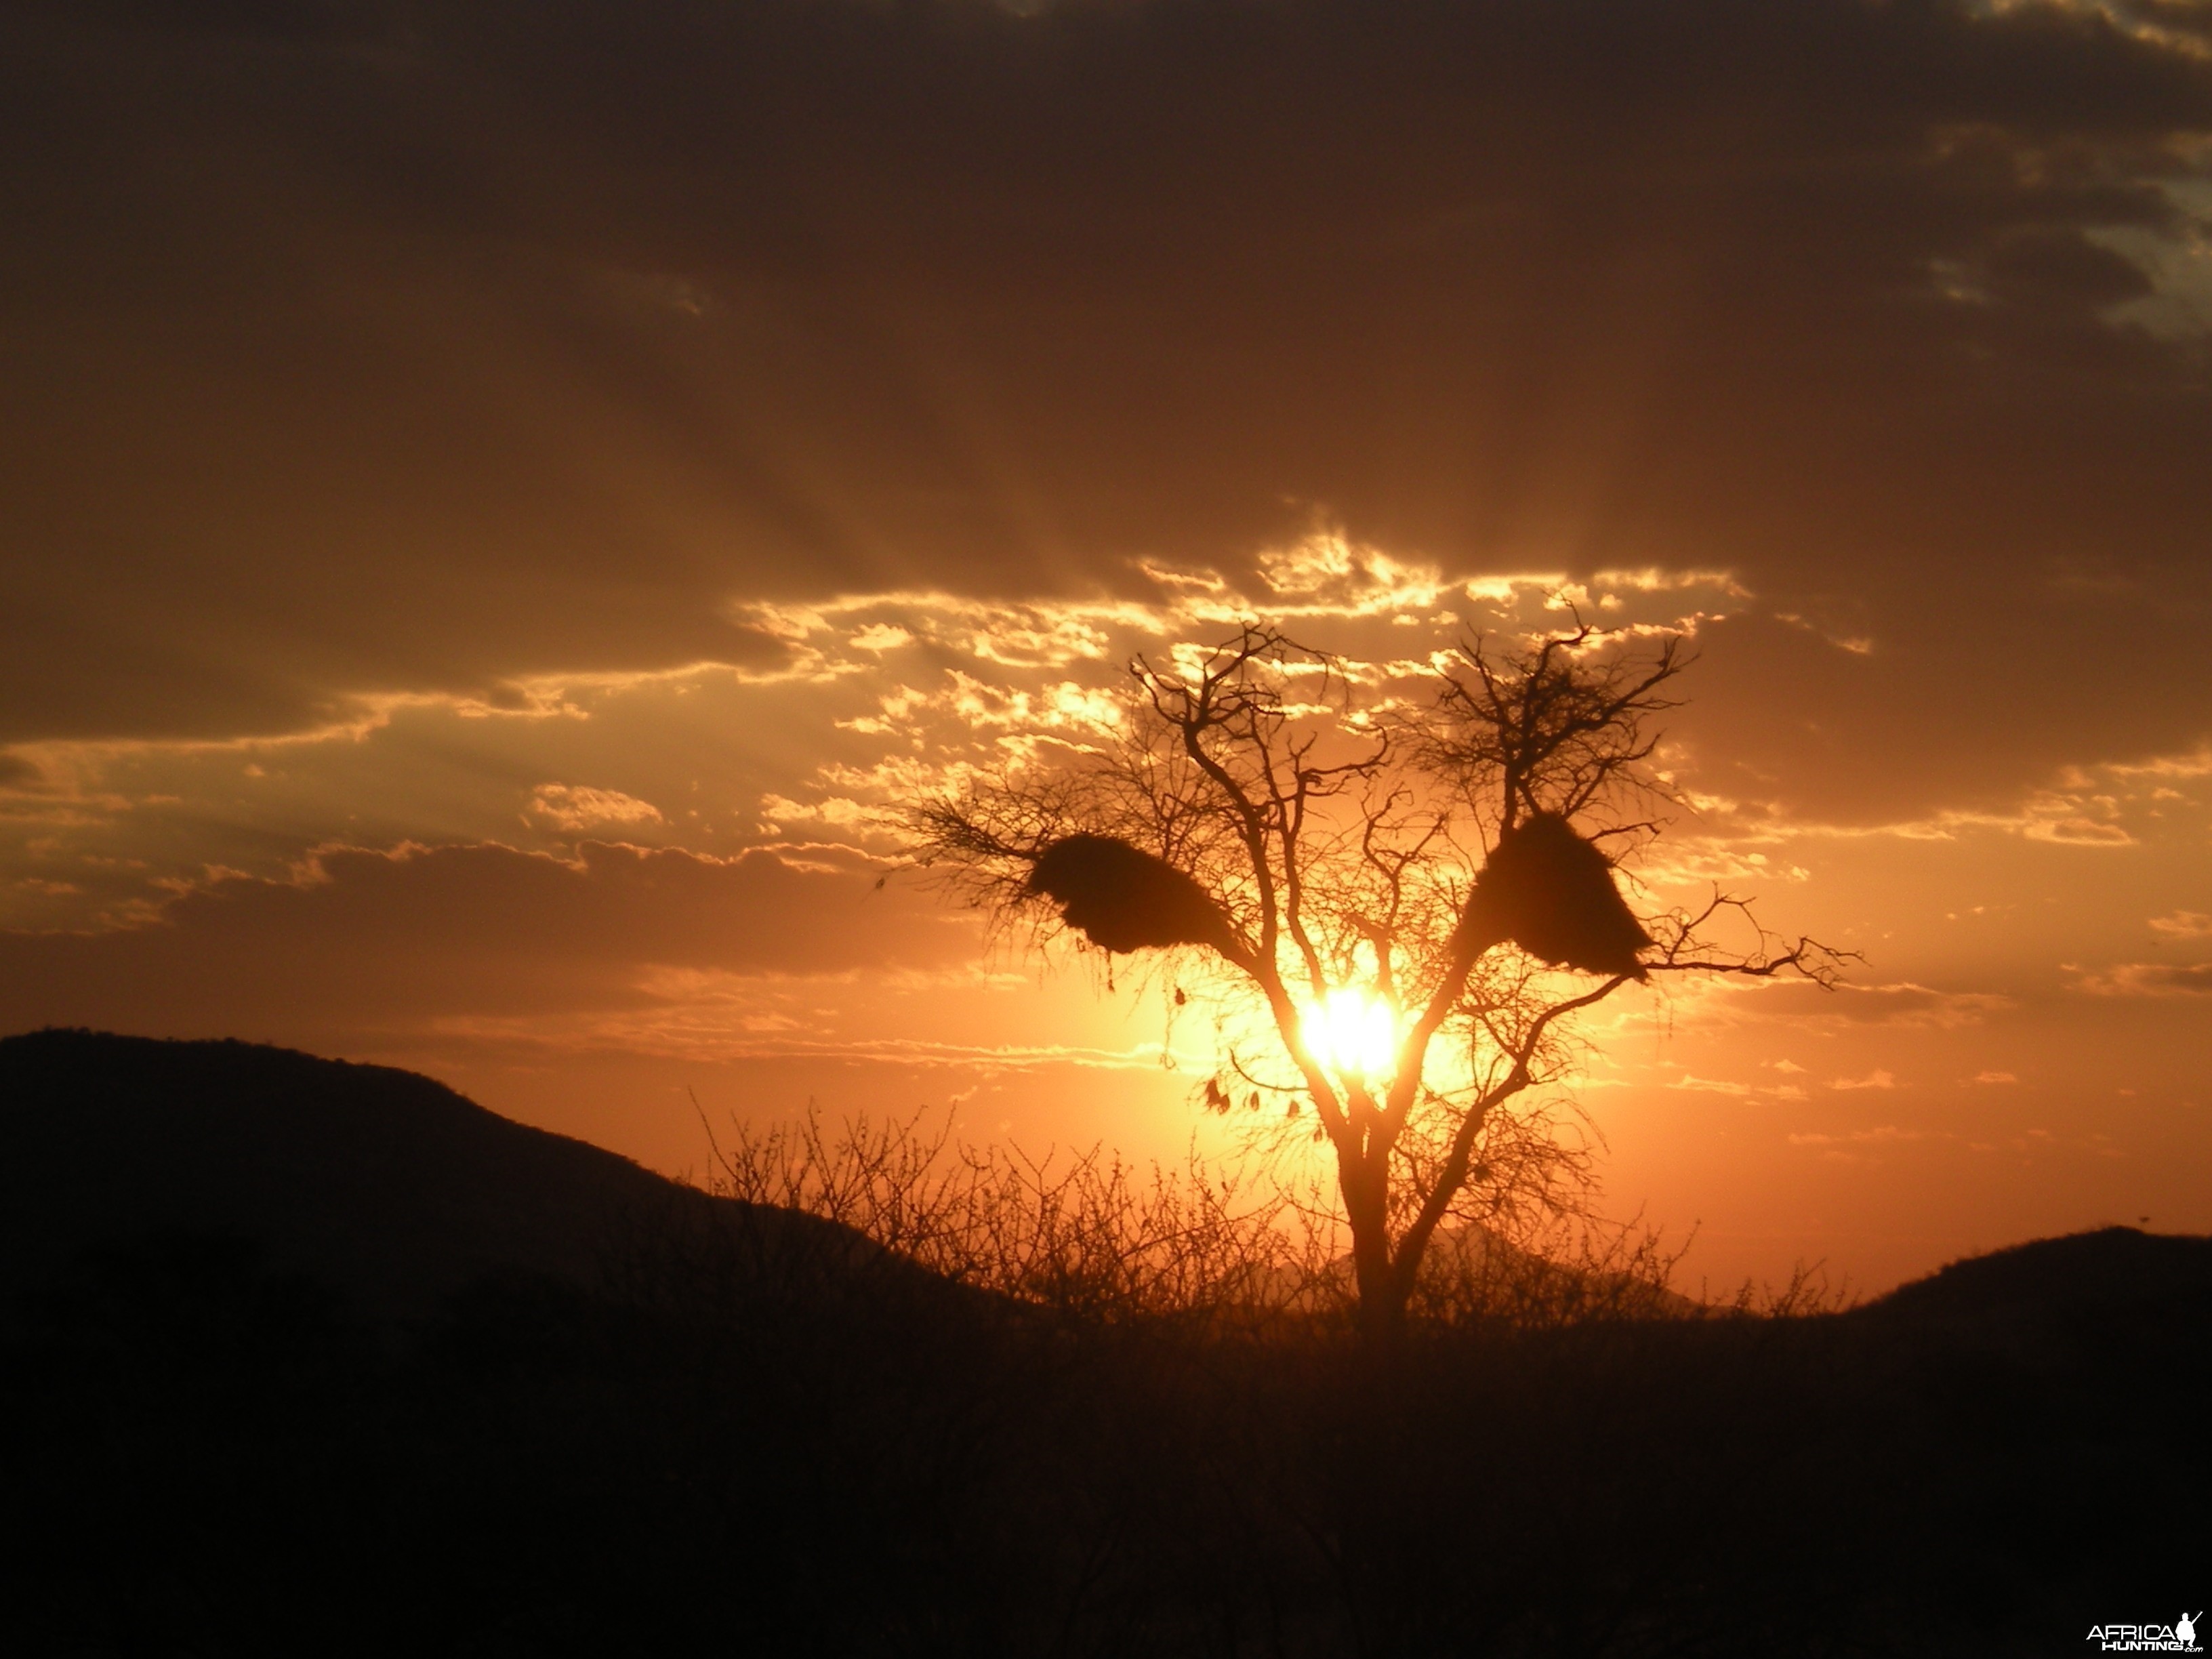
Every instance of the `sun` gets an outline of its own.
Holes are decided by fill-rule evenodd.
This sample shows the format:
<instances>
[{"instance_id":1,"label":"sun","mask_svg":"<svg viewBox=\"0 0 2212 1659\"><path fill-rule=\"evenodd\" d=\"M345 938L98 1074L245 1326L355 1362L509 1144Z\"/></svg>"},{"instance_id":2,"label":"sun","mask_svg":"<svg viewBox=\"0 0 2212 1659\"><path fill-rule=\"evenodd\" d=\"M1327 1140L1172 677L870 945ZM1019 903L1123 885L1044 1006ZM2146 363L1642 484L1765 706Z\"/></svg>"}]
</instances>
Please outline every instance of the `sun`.
<instances>
[{"instance_id":1,"label":"sun","mask_svg":"<svg viewBox=\"0 0 2212 1659\"><path fill-rule=\"evenodd\" d=\"M1347 987L1330 991L1310 1015L1309 1037L1317 1059L1339 1076L1364 1079L1388 1075L1395 1066L1398 1048L1395 1012L1387 1001L1361 988Z\"/></svg>"}]
</instances>

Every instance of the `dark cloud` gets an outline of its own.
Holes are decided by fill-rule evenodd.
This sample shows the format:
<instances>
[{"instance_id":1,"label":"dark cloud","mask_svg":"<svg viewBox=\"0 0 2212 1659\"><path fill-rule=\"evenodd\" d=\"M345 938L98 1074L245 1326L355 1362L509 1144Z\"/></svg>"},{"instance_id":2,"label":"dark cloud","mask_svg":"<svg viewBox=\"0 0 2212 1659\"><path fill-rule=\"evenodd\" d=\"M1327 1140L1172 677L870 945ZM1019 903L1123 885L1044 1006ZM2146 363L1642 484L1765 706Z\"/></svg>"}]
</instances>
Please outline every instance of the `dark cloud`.
<instances>
[{"instance_id":1,"label":"dark cloud","mask_svg":"<svg viewBox=\"0 0 2212 1659\"><path fill-rule=\"evenodd\" d=\"M225 876L174 900L155 925L98 934L0 933L0 1003L12 1028L73 1023L175 1033L411 1030L434 1018L592 1012L652 1004L651 970L811 975L943 964L973 957L975 939L963 920L908 887L874 888L877 872L854 855L834 851L797 858L757 850L728 860L587 842L574 864L494 845L321 854L313 877L290 884Z\"/></svg>"},{"instance_id":2,"label":"dark cloud","mask_svg":"<svg viewBox=\"0 0 2212 1659\"><path fill-rule=\"evenodd\" d=\"M1798 670L1855 687L1833 777L1873 776L1895 734L1939 732L1940 764L1905 766L1890 793L1923 807L1960 755L1996 791L2057 759L2169 748L2203 729L2212 411L2200 351L2106 319L2147 286L2111 234L2178 234L2179 137L2212 131L2212 68L2082 9L1748 0L1072 3L1024 18L986 4L230 3L22 8L0 88L0 195L14 232L0 270L1 463L19 557L0 580L0 735L237 732L306 721L347 689L477 686L523 671L651 665L738 652L722 599L930 583L1042 594L1118 581L1127 555L1231 561L1321 507L1365 540L1466 570L1668 563L1737 568L1769 606L1878 643L1866 665ZM1709 687L1726 679L1750 627L1715 644ZM1788 699L1801 681L1745 672L1754 696ZM1784 793L1820 807L1819 781L1791 777Z\"/></svg>"},{"instance_id":3,"label":"dark cloud","mask_svg":"<svg viewBox=\"0 0 2212 1659\"><path fill-rule=\"evenodd\" d=\"M1937 809L2014 811L2023 786L2086 758L2125 759L2187 748L2212 723L2212 700L2182 638L2201 605L2136 587L2080 592L2028 574L2017 592L1947 596L1935 583L1923 600L1936 613L1914 619L1862 599L1845 609L1864 634L1838 641L1806 621L1755 612L1706 624L1700 631L1700 659L1684 684L1690 702L1671 720L1670 732L1688 745L1699 785L1757 807L1772 802L1796 817L1827 823L1869 824L1911 820Z\"/></svg>"},{"instance_id":4,"label":"dark cloud","mask_svg":"<svg viewBox=\"0 0 2212 1659\"><path fill-rule=\"evenodd\" d=\"M1992 993L1943 991L1913 983L1860 984L1847 982L1831 989L1800 981L1774 981L1736 988L1725 997L1725 1017L1763 1018L1814 1025L1889 1025L1949 1029L1974 1024L2013 1006L2009 998Z\"/></svg>"}]
</instances>

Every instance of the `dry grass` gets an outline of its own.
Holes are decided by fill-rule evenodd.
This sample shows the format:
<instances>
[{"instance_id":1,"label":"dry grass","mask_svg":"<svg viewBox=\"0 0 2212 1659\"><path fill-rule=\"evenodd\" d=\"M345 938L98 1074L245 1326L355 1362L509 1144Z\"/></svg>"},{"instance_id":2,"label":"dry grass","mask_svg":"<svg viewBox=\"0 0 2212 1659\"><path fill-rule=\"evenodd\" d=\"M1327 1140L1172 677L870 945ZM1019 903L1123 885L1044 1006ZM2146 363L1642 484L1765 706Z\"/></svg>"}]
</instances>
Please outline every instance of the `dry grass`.
<instances>
[{"instance_id":1,"label":"dry grass","mask_svg":"<svg viewBox=\"0 0 2212 1659\"><path fill-rule=\"evenodd\" d=\"M1348 1328L1355 1291L1342 1227L1319 1180L1285 1177L1284 1162L1260 1148L1224 1165L1189 1149L1179 1166L1136 1165L1104 1147L1035 1157L1015 1146L959 1143L948 1116L859 1117L832 1124L811 1109L801 1119L760 1128L742 1124L714 1147L715 1194L832 1222L952 1283L1093 1322L1171 1317L1250 1325L1283 1322ZM1578 1205L1510 1209L1441 1236L1426 1256L1411 1310L1419 1323L1449 1328L1479 1322L1535 1328L1600 1321L1820 1312L1840 1303L1809 1273L1778 1291L1750 1286L1712 1306L1675 1293L1669 1283L1686 1250L1638 1224L1607 1224Z\"/></svg>"}]
</instances>

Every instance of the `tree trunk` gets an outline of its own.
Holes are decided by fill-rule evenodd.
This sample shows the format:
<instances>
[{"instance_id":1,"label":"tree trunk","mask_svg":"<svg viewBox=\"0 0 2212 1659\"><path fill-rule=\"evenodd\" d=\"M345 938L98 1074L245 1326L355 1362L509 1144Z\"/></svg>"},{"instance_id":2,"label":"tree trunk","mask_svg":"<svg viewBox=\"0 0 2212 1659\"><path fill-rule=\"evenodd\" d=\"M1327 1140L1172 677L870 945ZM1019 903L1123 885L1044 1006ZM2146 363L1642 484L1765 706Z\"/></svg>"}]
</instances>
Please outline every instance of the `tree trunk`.
<instances>
[{"instance_id":1,"label":"tree trunk","mask_svg":"<svg viewBox=\"0 0 2212 1659\"><path fill-rule=\"evenodd\" d=\"M1362 1345L1376 1355L1395 1355L1403 1347L1407 1332L1407 1299L1396 1285L1394 1276L1385 1274L1382 1282L1373 1286L1362 1283L1357 1324Z\"/></svg>"},{"instance_id":2,"label":"tree trunk","mask_svg":"<svg viewBox=\"0 0 2212 1659\"><path fill-rule=\"evenodd\" d=\"M1347 1218L1352 1233L1355 1279L1358 1293L1357 1324L1363 1341L1371 1351L1394 1351L1403 1343L1407 1296L1392 1267L1388 1225L1387 1187L1380 1157L1370 1170L1366 1158L1340 1170Z\"/></svg>"}]
</instances>

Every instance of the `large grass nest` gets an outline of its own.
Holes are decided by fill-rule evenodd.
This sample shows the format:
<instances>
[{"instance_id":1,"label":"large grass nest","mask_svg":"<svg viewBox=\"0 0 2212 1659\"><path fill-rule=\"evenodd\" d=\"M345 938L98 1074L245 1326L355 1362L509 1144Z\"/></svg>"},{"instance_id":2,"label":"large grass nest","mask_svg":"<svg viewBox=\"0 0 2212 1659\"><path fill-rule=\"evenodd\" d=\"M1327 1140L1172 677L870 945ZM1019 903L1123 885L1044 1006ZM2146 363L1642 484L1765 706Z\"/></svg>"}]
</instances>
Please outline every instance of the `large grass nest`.
<instances>
[{"instance_id":1,"label":"large grass nest","mask_svg":"<svg viewBox=\"0 0 2212 1659\"><path fill-rule=\"evenodd\" d=\"M1653 942L1620 897L1607 858L1559 814L1538 813L1504 834L1476 884L1465 922L1484 945L1509 939L1546 962L1595 974L1644 976L1637 954ZM1227 920L1196 882L1161 859L1115 837L1080 833L1053 842L1036 858L1029 878L1029 890L1058 902L1064 921L1105 951L1120 953L1188 944L1227 948L1233 939Z\"/></svg>"},{"instance_id":2,"label":"large grass nest","mask_svg":"<svg viewBox=\"0 0 2212 1659\"><path fill-rule=\"evenodd\" d=\"M1233 939L1225 917L1196 882L1158 857L1115 837L1080 833L1049 844L1036 859L1027 884L1031 891L1058 902L1064 921L1104 950L1119 953L1187 944L1227 947Z\"/></svg>"},{"instance_id":3,"label":"large grass nest","mask_svg":"<svg viewBox=\"0 0 2212 1659\"><path fill-rule=\"evenodd\" d=\"M1654 943L1619 894L1608 860L1559 814L1545 812L1523 819L1504 834L1477 881L1465 922L1485 944L1509 939L1545 962L1598 975L1644 977L1637 953Z\"/></svg>"}]
</instances>

